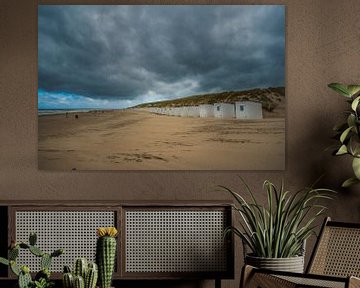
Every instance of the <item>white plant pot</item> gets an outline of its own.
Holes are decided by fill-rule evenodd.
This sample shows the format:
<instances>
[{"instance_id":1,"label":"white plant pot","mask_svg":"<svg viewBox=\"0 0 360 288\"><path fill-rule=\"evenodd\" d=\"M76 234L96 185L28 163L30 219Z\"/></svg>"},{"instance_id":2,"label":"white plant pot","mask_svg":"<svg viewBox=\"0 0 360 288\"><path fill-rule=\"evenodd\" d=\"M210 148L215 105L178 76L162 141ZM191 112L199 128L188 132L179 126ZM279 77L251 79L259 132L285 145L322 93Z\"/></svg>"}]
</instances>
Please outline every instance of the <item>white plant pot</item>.
<instances>
[{"instance_id":1,"label":"white plant pot","mask_svg":"<svg viewBox=\"0 0 360 288\"><path fill-rule=\"evenodd\" d=\"M245 259L245 263L252 266L259 268L272 270L277 271L295 272L299 273L303 273L304 271L304 256L298 256L286 258L269 258L257 257L249 255L246 255Z\"/></svg>"}]
</instances>

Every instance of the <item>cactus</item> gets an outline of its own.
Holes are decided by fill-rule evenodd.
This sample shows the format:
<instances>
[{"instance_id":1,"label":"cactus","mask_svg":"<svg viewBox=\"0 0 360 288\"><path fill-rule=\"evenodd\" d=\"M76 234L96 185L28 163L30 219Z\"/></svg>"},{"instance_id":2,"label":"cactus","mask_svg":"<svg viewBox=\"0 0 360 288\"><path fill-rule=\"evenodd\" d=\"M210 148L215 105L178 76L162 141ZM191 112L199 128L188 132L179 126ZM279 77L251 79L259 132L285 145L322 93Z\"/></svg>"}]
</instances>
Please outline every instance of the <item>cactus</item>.
<instances>
[{"instance_id":1,"label":"cactus","mask_svg":"<svg viewBox=\"0 0 360 288\"><path fill-rule=\"evenodd\" d=\"M62 278L63 282L63 287L66 288L73 288L74 284L74 275L73 277L72 273L64 273Z\"/></svg>"},{"instance_id":2,"label":"cactus","mask_svg":"<svg viewBox=\"0 0 360 288\"><path fill-rule=\"evenodd\" d=\"M29 236L29 243L31 246L35 246L37 241L37 237L36 233L32 232L31 232Z\"/></svg>"},{"instance_id":3,"label":"cactus","mask_svg":"<svg viewBox=\"0 0 360 288\"><path fill-rule=\"evenodd\" d=\"M10 267L12 271L15 275L19 276L19 275L21 271L19 267L17 266L15 261L13 260L12 260L9 262L10 266Z\"/></svg>"},{"instance_id":4,"label":"cactus","mask_svg":"<svg viewBox=\"0 0 360 288\"><path fill-rule=\"evenodd\" d=\"M85 288L85 285L84 280L82 276L77 275L77 276L74 277L73 285L75 285L72 287L77 288Z\"/></svg>"},{"instance_id":5,"label":"cactus","mask_svg":"<svg viewBox=\"0 0 360 288\"><path fill-rule=\"evenodd\" d=\"M9 250L8 253L9 260L13 260L15 261L19 254L19 246L15 246L15 247Z\"/></svg>"},{"instance_id":6,"label":"cactus","mask_svg":"<svg viewBox=\"0 0 360 288\"><path fill-rule=\"evenodd\" d=\"M99 270L99 280L101 288L110 288L111 286L112 276L114 269L116 254L116 239L117 231L115 227L109 227L105 228L98 228L97 233L99 237L97 240L96 255L96 259Z\"/></svg>"},{"instance_id":7,"label":"cactus","mask_svg":"<svg viewBox=\"0 0 360 288\"><path fill-rule=\"evenodd\" d=\"M48 269L49 269L51 264L52 258L50 254L44 253L42 257L41 258L41 264L40 262L41 269L47 268Z\"/></svg>"},{"instance_id":8,"label":"cactus","mask_svg":"<svg viewBox=\"0 0 360 288\"><path fill-rule=\"evenodd\" d=\"M76 280L78 286L84 285L83 288L95 288L96 286L98 275L98 269L96 263L92 263L86 264L88 263L87 259L83 258L77 258L74 264L74 273L71 273L71 269L67 266L64 266L63 280L63 284L64 288L78 288L74 285ZM81 282L80 277L82 279L83 285Z\"/></svg>"},{"instance_id":9,"label":"cactus","mask_svg":"<svg viewBox=\"0 0 360 288\"><path fill-rule=\"evenodd\" d=\"M62 249L59 249L55 250L55 251L51 253L51 257L57 257L64 253L64 250Z\"/></svg>"},{"instance_id":10,"label":"cactus","mask_svg":"<svg viewBox=\"0 0 360 288\"><path fill-rule=\"evenodd\" d=\"M75 276L81 276L84 280L85 278L88 265L87 259L85 258L78 258L75 262L74 268L74 272Z\"/></svg>"},{"instance_id":11,"label":"cactus","mask_svg":"<svg viewBox=\"0 0 360 288\"><path fill-rule=\"evenodd\" d=\"M43 279L47 279L47 280L49 279L51 274L49 270L47 269L49 268L45 268L41 270L35 275L35 280L40 281L43 277Z\"/></svg>"},{"instance_id":12,"label":"cactus","mask_svg":"<svg viewBox=\"0 0 360 288\"><path fill-rule=\"evenodd\" d=\"M15 241L11 241L8 253L8 259L0 257L0 263L9 266L12 271L18 278L18 284L19 288L39 287L50 287L54 283L50 281L50 273L49 268L53 257L57 257L63 254L63 249L59 249L50 254L45 253L35 246L37 237L35 233L30 233L29 240L29 244L23 242L17 243ZM41 271L38 272L35 277L35 281L32 280L29 267L25 266L19 267L16 262L20 249L28 250L29 252L38 257L41 257Z\"/></svg>"},{"instance_id":13,"label":"cactus","mask_svg":"<svg viewBox=\"0 0 360 288\"><path fill-rule=\"evenodd\" d=\"M44 253L37 247L35 246L31 246L28 248L30 252L34 255L38 257L42 257Z\"/></svg>"},{"instance_id":14,"label":"cactus","mask_svg":"<svg viewBox=\"0 0 360 288\"><path fill-rule=\"evenodd\" d=\"M1 257L0 258L0 263L8 266L10 263L8 259Z\"/></svg>"},{"instance_id":15,"label":"cactus","mask_svg":"<svg viewBox=\"0 0 360 288\"><path fill-rule=\"evenodd\" d=\"M65 267L64 265L63 272L64 273L71 273L71 268L70 267L66 265Z\"/></svg>"},{"instance_id":16,"label":"cactus","mask_svg":"<svg viewBox=\"0 0 360 288\"><path fill-rule=\"evenodd\" d=\"M30 273L28 272L21 271L19 275L18 282L18 284L19 288L28 288L31 283L32 283L32 279Z\"/></svg>"},{"instance_id":17,"label":"cactus","mask_svg":"<svg viewBox=\"0 0 360 288\"><path fill-rule=\"evenodd\" d=\"M86 271L85 284L85 288L95 288L96 286L97 281L98 277L98 267L96 263L89 263L87 273Z\"/></svg>"}]
</instances>

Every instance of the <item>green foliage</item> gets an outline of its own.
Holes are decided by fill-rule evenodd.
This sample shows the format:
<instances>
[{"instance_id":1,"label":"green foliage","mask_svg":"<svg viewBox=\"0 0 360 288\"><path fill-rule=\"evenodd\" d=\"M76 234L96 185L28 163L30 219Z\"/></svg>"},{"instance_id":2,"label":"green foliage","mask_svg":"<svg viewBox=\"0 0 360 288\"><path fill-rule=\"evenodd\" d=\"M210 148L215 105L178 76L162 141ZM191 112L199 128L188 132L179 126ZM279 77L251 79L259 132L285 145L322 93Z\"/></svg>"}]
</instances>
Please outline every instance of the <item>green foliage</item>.
<instances>
[{"instance_id":1,"label":"green foliage","mask_svg":"<svg viewBox=\"0 0 360 288\"><path fill-rule=\"evenodd\" d=\"M32 287L33 288L50 288L54 286L54 282L49 281L46 279L44 278L42 278L38 280L33 282Z\"/></svg>"},{"instance_id":2,"label":"green foliage","mask_svg":"<svg viewBox=\"0 0 360 288\"><path fill-rule=\"evenodd\" d=\"M29 244L22 242L18 243L12 242L8 252L8 260L0 256L0 264L3 264L9 266L14 274L18 277L18 288L49 288L53 286L53 282L50 279L50 273L49 268L53 257L59 256L64 253L63 249L59 249L50 254L43 252L39 247L35 246L37 237L35 233L30 233L29 240ZM20 249L27 250L34 255L41 258L41 270L36 275L34 281L32 280L29 267L24 265L20 267L16 262Z\"/></svg>"},{"instance_id":3,"label":"green foliage","mask_svg":"<svg viewBox=\"0 0 360 288\"><path fill-rule=\"evenodd\" d=\"M360 100L360 85L346 85L339 83L332 83L327 86L339 94L347 98L347 102L350 104L350 108L347 112L347 118L345 122L333 128L336 133L339 140L339 146L333 154L337 156L349 154L354 158L353 161L352 166L355 177L352 177L343 182L342 187L348 187L352 185L360 183L360 163L358 159L360 158L360 112L359 104Z\"/></svg>"},{"instance_id":4,"label":"green foliage","mask_svg":"<svg viewBox=\"0 0 360 288\"><path fill-rule=\"evenodd\" d=\"M326 189L305 188L295 193L290 193L290 191L285 191L283 183L279 189L274 186L270 181L266 180L263 185L267 195L267 203L266 207L259 204L255 198L253 193L246 183L241 179L244 185L246 193L250 196L251 202L246 201L240 194L224 186L220 186L220 188L230 193L237 202L233 207L240 215L239 228L233 226L226 229L225 235L231 232L241 238L244 244L248 246L252 252L254 256L270 258L286 258L301 255L303 245L305 240L309 238L314 231L316 219L324 213L326 207L318 204L318 200L325 199L332 199L331 195L334 191Z\"/></svg>"}]
</instances>

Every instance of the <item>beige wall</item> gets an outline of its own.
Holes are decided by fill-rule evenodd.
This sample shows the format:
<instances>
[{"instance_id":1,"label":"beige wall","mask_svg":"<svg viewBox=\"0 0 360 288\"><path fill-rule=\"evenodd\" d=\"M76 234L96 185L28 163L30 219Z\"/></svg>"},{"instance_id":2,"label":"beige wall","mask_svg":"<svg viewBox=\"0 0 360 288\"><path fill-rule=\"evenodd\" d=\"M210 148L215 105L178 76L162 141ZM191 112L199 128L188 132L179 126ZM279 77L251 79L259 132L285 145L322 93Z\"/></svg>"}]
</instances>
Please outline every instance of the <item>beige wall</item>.
<instances>
[{"instance_id":1,"label":"beige wall","mask_svg":"<svg viewBox=\"0 0 360 288\"><path fill-rule=\"evenodd\" d=\"M251 186L257 190L258 197L265 199L261 187L264 178L279 183L283 177L288 187L294 190L309 184L325 172L321 185L339 190L338 199L332 203L328 214L338 220L360 222L360 186L345 191L338 188L342 180L351 173L350 163L344 158L333 158L325 148L331 144L332 127L342 116L343 111L346 106L343 99L329 90L327 84L335 81L351 83L360 83L360 22L357 20L360 14L360 2L356 0L322 0L256 1L258 3L277 3L286 5L286 63L287 129L287 169L283 172L272 171L268 172L236 171L196 172L187 171L139 172L108 171L90 172L62 172L40 171L37 168L37 1L25 0L0 0L0 200L22 200L29 199L50 200L54 199L81 200L100 199L113 200L158 200L193 200L224 199L228 196L207 188L212 184L222 184L236 188L239 184L237 175L243 176ZM54 1L48 0L40 3L75 3L72 1ZM236 287L236 281L226 281L226 287ZM255 2L242 0L225 3L238 3L247 4ZM99 1L78 1L76 3L99 3ZM237 260L236 269L240 269L241 261ZM211 287L212 283L207 283L203 286ZM192 1L185 1L181 3L195 3ZM205 0L196 3L210 3ZM116 3L114 0L105 3Z\"/></svg>"}]
</instances>

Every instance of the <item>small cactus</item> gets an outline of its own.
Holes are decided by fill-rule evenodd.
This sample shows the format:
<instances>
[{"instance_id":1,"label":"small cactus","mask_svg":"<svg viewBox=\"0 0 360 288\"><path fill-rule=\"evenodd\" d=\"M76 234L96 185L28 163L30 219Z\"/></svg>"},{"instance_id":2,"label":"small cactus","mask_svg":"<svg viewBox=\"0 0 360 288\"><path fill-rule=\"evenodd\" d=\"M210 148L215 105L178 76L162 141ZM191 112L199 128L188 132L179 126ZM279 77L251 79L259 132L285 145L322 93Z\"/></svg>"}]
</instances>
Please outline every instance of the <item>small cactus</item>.
<instances>
[{"instance_id":1,"label":"small cactus","mask_svg":"<svg viewBox=\"0 0 360 288\"><path fill-rule=\"evenodd\" d=\"M10 267L12 271L15 275L19 276L19 275L21 271L19 267L17 266L15 261L13 260L12 260L9 262L10 266Z\"/></svg>"},{"instance_id":2,"label":"small cactus","mask_svg":"<svg viewBox=\"0 0 360 288\"><path fill-rule=\"evenodd\" d=\"M41 258L41 264L40 262L41 269L49 269L52 261L52 258L50 254L44 253Z\"/></svg>"},{"instance_id":3,"label":"small cactus","mask_svg":"<svg viewBox=\"0 0 360 288\"><path fill-rule=\"evenodd\" d=\"M53 282L50 281L50 273L49 269L51 264L52 258L59 256L64 253L63 249L59 249L50 254L42 252L36 245L37 237L35 233L30 233L29 240L29 244L23 242L17 243L12 239L8 252L8 259L0 257L0 263L9 266L12 271L18 278L18 284L19 288L40 287L50 287ZM20 249L30 250L28 251L37 257L41 257L41 264L40 262L41 270L35 275L35 281L33 281L30 274L30 270L28 266L22 266L21 268L17 265L16 260L19 254Z\"/></svg>"},{"instance_id":4,"label":"small cactus","mask_svg":"<svg viewBox=\"0 0 360 288\"><path fill-rule=\"evenodd\" d=\"M19 246L15 246L15 247L9 250L8 253L9 260L13 260L15 261L19 254Z\"/></svg>"},{"instance_id":5,"label":"small cactus","mask_svg":"<svg viewBox=\"0 0 360 288\"><path fill-rule=\"evenodd\" d=\"M44 279L48 279L46 280L50 279L50 275L51 275L50 271L46 268L45 268L41 270L35 275L35 280L39 280L38 281L42 279L42 278Z\"/></svg>"},{"instance_id":6,"label":"small cactus","mask_svg":"<svg viewBox=\"0 0 360 288\"><path fill-rule=\"evenodd\" d=\"M62 249L59 249L55 250L55 251L51 253L51 257L57 257L64 253L64 250Z\"/></svg>"},{"instance_id":7,"label":"small cactus","mask_svg":"<svg viewBox=\"0 0 360 288\"><path fill-rule=\"evenodd\" d=\"M31 232L29 236L29 243L31 246L35 246L37 241L37 234L33 232Z\"/></svg>"},{"instance_id":8,"label":"small cactus","mask_svg":"<svg viewBox=\"0 0 360 288\"><path fill-rule=\"evenodd\" d=\"M74 274L77 276L81 276L84 280L85 279L86 273L88 266L88 262L86 258L78 258L75 262L74 270Z\"/></svg>"},{"instance_id":9,"label":"small cactus","mask_svg":"<svg viewBox=\"0 0 360 288\"><path fill-rule=\"evenodd\" d=\"M72 287L77 288L85 288L85 285L84 280L82 276L78 276L78 275L74 277L73 285L75 285Z\"/></svg>"},{"instance_id":10,"label":"small cactus","mask_svg":"<svg viewBox=\"0 0 360 288\"><path fill-rule=\"evenodd\" d=\"M72 275L71 270L69 266L64 266L62 278L63 287L66 288L73 288L74 278L73 273Z\"/></svg>"},{"instance_id":11,"label":"small cactus","mask_svg":"<svg viewBox=\"0 0 360 288\"><path fill-rule=\"evenodd\" d=\"M38 247L34 246L30 246L29 249L29 250L32 254L36 256L41 257L43 256L44 252L41 251Z\"/></svg>"},{"instance_id":12,"label":"small cactus","mask_svg":"<svg viewBox=\"0 0 360 288\"><path fill-rule=\"evenodd\" d=\"M85 284L85 288L95 288L96 286L97 281L98 277L98 267L96 263L89 263L87 273L86 271Z\"/></svg>"},{"instance_id":13,"label":"small cactus","mask_svg":"<svg viewBox=\"0 0 360 288\"><path fill-rule=\"evenodd\" d=\"M97 228L97 234L99 237L97 241L96 252L96 259L99 270L99 280L101 288L110 288L111 286L112 276L114 269L116 254L116 241L117 231L115 227L109 227L105 228Z\"/></svg>"},{"instance_id":14,"label":"small cactus","mask_svg":"<svg viewBox=\"0 0 360 288\"><path fill-rule=\"evenodd\" d=\"M32 283L32 279L30 274L29 271L30 271L28 267L24 266L26 267L22 267L20 274L19 273L18 284L19 288L28 288L31 283ZM28 269L25 269L26 268Z\"/></svg>"},{"instance_id":15,"label":"small cactus","mask_svg":"<svg viewBox=\"0 0 360 288\"><path fill-rule=\"evenodd\" d=\"M8 259L1 257L0 258L0 263L8 266L10 263Z\"/></svg>"},{"instance_id":16,"label":"small cactus","mask_svg":"<svg viewBox=\"0 0 360 288\"><path fill-rule=\"evenodd\" d=\"M95 288L97 283L98 275L98 269L96 263L92 263L86 264L88 263L87 259L83 258L77 258L74 264L74 271L72 274L69 266L64 266L63 280L63 284L64 288Z\"/></svg>"}]
</instances>

